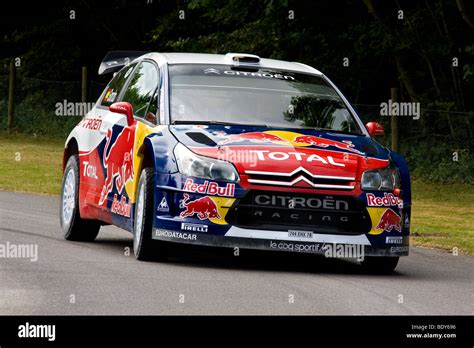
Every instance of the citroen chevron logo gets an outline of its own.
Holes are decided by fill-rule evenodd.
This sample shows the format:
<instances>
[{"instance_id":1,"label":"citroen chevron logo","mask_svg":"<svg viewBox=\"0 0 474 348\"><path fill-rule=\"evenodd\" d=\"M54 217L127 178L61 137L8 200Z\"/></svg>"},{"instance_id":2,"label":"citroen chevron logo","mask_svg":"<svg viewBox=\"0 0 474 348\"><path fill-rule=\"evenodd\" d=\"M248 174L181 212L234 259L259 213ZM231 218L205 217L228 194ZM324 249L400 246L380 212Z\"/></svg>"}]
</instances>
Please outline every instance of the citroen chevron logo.
<instances>
[{"instance_id":1,"label":"citroen chevron logo","mask_svg":"<svg viewBox=\"0 0 474 348\"><path fill-rule=\"evenodd\" d=\"M216 74L220 74L220 71L214 68L208 68L204 70L204 73L207 74L212 74L210 73Z\"/></svg>"}]
</instances>

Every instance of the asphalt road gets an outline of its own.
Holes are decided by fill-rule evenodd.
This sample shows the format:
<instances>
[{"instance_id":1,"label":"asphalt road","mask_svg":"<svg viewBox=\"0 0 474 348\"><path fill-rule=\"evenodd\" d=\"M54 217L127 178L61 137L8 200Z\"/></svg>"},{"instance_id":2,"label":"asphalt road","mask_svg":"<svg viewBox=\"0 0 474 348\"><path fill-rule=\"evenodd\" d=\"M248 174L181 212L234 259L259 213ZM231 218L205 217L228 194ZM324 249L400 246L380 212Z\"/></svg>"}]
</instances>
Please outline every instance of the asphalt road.
<instances>
[{"instance_id":1,"label":"asphalt road","mask_svg":"<svg viewBox=\"0 0 474 348\"><path fill-rule=\"evenodd\" d=\"M38 260L11 258L0 258L0 314L131 314L323 314L327 315L340 314L356 315L363 314L450 314L455 315L474 314L474 257L418 248L412 248L410 256L401 259L396 273L388 276L362 274L358 265L344 260L330 260L316 256L261 252L247 252L236 258L231 251L218 249L177 247L171 251L171 260L166 263L136 261L133 255L128 256L125 250L133 248L130 233L114 227L103 227L95 243L68 242L62 238L58 218L59 198L45 196L0 192L0 244L38 244Z\"/></svg>"}]
</instances>

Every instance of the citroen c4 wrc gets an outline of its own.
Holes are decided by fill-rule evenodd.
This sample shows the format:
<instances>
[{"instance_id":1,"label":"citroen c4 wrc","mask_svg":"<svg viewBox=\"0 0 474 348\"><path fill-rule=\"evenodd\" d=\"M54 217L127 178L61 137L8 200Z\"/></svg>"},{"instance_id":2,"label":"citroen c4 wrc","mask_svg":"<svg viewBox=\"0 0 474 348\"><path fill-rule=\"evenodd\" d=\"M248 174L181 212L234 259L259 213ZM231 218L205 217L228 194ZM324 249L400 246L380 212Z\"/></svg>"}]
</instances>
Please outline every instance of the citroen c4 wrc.
<instances>
[{"instance_id":1,"label":"citroen c4 wrc","mask_svg":"<svg viewBox=\"0 0 474 348\"><path fill-rule=\"evenodd\" d=\"M147 53L131 51L114 51L107 54L99 68L99 74L114 74L112 79L94 106L71 132L65 143L60 218L63 233L66 240L91 241L98 235L100 226L111 224L133 233L133 251L138 260L166 260L169 242L223 247L323 254L332 246L357 247L363 251L361 265L371 271L390 272L394 270L400 257L408 255L411 206L410 176L407 164L401 156L375 141L373 137L384 133L382 126L375 122L363 124L345 97L327 77L316 69L300 63L266 59L251 54L229 53L225 55L176 53Z\"/></svg>"}]
</instances>

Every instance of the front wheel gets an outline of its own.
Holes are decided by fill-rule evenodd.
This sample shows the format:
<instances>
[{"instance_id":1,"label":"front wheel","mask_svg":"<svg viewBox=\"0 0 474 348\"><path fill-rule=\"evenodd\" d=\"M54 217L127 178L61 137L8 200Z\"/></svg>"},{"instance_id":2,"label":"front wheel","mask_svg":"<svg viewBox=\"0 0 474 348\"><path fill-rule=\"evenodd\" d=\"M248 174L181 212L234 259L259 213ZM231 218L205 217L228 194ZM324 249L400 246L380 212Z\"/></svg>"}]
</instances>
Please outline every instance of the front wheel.
<instances>
[{"instance_id":1,"label":"front wheel","mask_svg":"<svg viewBox=\"0 0 474 348\"><path fill-rule=\"evenodd\" d=\"M139 260L145 261L154 259L163 261L166 260L166 249L161 241L154 241L151 237L153 225L154 201L154 176L153 168L144 168L140 175L135 205L134 228L133 248L135 257Z\"/></svg>"},{"instance_id":2,"label":"front wheel","mask_svg":"<svg viewBox=\"0 0 474 348\"><path fill-rule=\"evenodd\" d=\"M79 187L80 183L79 172L79 160L77 155L72 155L69 158L64 171L64 175L62 183L60 213L60 222L64 238L71 241L94 241L99 232L100 226L100 222L95 220L81 219L79 211Z\"/></svg>"},{"instance_id":3,"label":"front wheel","mask_svg":"<svg viewBox=\"0 0 474 348\"><path fill-rule=\"evenodd\" d=\"M399 257L381 257L370 256L366 257L361 261L361 265L365 271L369 273L378 274L388 274L392 273L395 269L399 261Z\"/></svg>"}]
</instances>

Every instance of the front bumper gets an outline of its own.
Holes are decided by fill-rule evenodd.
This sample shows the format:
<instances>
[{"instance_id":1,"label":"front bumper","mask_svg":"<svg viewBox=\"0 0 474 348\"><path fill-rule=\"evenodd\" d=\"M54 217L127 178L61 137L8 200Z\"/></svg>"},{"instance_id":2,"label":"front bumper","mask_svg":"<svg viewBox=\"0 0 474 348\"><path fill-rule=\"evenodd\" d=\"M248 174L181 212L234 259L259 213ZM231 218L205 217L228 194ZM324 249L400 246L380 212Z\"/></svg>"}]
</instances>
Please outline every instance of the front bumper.
<instances>
[{"instance_id":1,"label":"front bumper","mask_svg":"<svg viewBox=\"0 0 474 348\"><path fill-rule=\"evenodd\" d=\"M155 192L155 212L152 235L153 239L171 242L209 246L294 252L299 253L325 254L327 249L336 245L357 247L368 256L407 256L409 252L409 234L411 211L411 202L403 202L384 192L363 192L343 195L335 190L333 194L307 193L297 193L287 190L283 192L269 189L265 192L242 188L238 184L218 183L214 186L220 188L221 196L209 190L211 184L202 179L193 178L194 186L184 185L189 178L176 174L168 176L156 176L157 184ZM286 208L286 201L281 200L290 196L296 203L305 201L306 207ZM277 195L280 199L275 201L270 195ZM263 195L256 200L255 193Z\"/></svg>"},{"instance_id":2,"label":"front bumper","mask_svg":"<svg viewBox=\"0 0 474 348\"><path fill-rule=\"evenodd\" d=\"M169 230L157 228L153 229L152 239L170 242L219 247L279 251L316 254L334 257L338 256L360 258L366 256L382 256L391 257L408 256L409 252L409 236L402 237L401 241L398 245L375 246L371 245L366 235L348 236L321 234L313 234L311 240L300 238L293 238L286 236L280 231L265 231L241 229L236 227L232 227L226 235L213 235L195 232ZM342 251L342 255L337 253Z\"/></svg>"}]
</instances>

